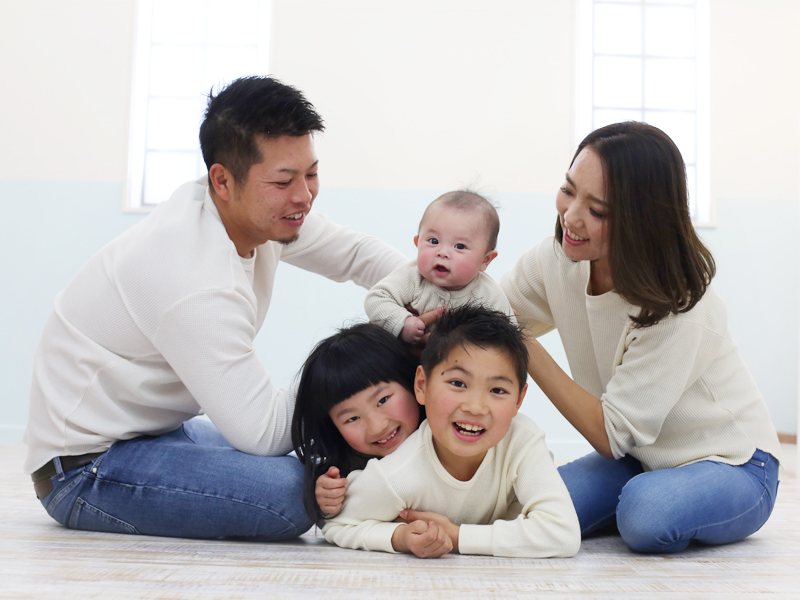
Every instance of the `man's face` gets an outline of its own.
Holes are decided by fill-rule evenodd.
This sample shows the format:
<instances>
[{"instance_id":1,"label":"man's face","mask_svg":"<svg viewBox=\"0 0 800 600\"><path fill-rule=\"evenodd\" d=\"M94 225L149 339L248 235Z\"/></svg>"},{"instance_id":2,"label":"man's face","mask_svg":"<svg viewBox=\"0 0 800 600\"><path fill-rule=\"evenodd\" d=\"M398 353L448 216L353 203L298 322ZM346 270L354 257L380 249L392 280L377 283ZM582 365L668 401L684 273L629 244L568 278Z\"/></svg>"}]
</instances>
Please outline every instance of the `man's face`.
<instances>
[{"instance_id":1,"label":"man's face","mask_svg":"<svg viewBox=\"0 0 800 600\"><path fill-rule=\"evenodd\" d=\"M427 378L422 367L418 368L415 383L416 400L425 406L437 456L446 470L457 479L468 480L474 475L489 449L495 446L506 434L523 400L528 385L521 389L512 362L506 352L490 347L485 349L472 345L455 347L444 362L435 366Z\"/></svg>"},{"instance_id":2,"label":"man's face","mask_svg":"<svg viewBox=\"0 0 800 600\"><path fill-rule=\"evenodd\" d=\"M309 134L301 137L285 136L274 138L262 137L256 140L264 160L250 168L246 182L242 185L237 183L232 186L232 201L228 204L226 225L228 233L241 255L249 255L253 248L268 241L289 243L295 240L319 190L318 161L314 148L313 137Z\"/></svg>"}]
</instances>

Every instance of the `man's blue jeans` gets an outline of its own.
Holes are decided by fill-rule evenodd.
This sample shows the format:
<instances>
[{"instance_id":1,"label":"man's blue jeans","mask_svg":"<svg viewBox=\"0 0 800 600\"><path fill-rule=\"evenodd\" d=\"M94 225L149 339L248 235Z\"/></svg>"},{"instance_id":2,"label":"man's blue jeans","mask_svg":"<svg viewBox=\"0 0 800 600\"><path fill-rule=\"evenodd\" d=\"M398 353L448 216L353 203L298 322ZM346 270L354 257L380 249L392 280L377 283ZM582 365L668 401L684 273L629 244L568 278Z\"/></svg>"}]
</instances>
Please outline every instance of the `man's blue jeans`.
<instances>
[{"instance_id":1,"label":"man's blue jeans","mask_svg":"<svg viewBox=\"0 0 800 600\"><path fill-rule=\"evenodd\" d=\"M292 456L262 457L245 454L234 449L209 421L193 419L174 431L159 437L142 437L114 443L108 451L86 466L56 474L52 479L53 491L40 500L48 513L61 524L73 529L192 538L246 537L269 541L296 537L309 529L312 523L303 509L302 494L303 469L298 459Z\"/></svg>"},{"instance_id":2,"label":"man's blue jeans","mask_svg":"<svg viewBox=\"0 0 800 600\"><path fill-rule=\"evenodd\" d=\"M712 461L703 461L675 468L644 472L639 461L629 456L617 460L605 459L595 452L559 468L577 511L583 537L615 523L624 541L634 551L652 553L669 553L683 551L692 540L705 544L725 544L745 538L761 528L771 514L776 498L778 483L778 462L769 454L757 449L751 460L742 465L734 466Z\"/></svg>"}]
</instances>

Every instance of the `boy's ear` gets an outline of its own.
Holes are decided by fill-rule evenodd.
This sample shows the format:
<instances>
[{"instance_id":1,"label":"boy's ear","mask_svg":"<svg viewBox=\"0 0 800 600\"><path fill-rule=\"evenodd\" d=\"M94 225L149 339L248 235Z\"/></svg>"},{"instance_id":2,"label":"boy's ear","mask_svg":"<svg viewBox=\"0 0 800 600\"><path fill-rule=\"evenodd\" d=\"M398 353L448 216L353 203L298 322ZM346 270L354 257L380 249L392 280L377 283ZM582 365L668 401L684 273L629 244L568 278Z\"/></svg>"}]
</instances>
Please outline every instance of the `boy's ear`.
<instances>
[{"instance_id":1,"label":"boy's ear","mask_svg":"<svg viewBox=\"0 0 800 600\"><path fill-rule=\"evenodd\" d=\"M417 368L415 376L414 385L414 390L417 401L420 405L425 405L425 396L426 378L424 370L420 364Z\"/></svg>"},{"instance_id":2,"label":"boy's ear","mask_svg":"<svg viewBox=\"0 0 800 600\"><path fill-rule=\"evenodd\" d=\"M234 181L230 172L222 164L214 163L209 170L209 177L215 193L224 201L229 202L233 200L234 196Z\"/></svg>"},{"instance_id":3,"label":"boy's ear","mask_svg":"<svg viewBox=\"0 0 800 600\"><path fill-rule=\"evenodd\" d=\"M415 246L418 247L419 235L417 235L413 238Z\"/></svg>"},{"instance_id":4,"label":"boy's ear","mask_svg":"<svg viewBox=\"0 0 800 600\"><path fill-rule=\"evenodd\" d=\"M493 260L497 257L498 253L496 250L492 250L485 255L479 271L485 271L485 270Z\"/></svg>"},{"instance_id":5,"label":"boy's ear","mask_svg":"<svg viewBox=\"0 0 800 600\"><path fill-rule=\"evenodd\" d=\"M516 409L515 414L516 416L516 411L518 411L523 401L526 394L528 388L528 384L526 382L519 395L518 399L516 403Z\"/></svg>"}]
</instances>

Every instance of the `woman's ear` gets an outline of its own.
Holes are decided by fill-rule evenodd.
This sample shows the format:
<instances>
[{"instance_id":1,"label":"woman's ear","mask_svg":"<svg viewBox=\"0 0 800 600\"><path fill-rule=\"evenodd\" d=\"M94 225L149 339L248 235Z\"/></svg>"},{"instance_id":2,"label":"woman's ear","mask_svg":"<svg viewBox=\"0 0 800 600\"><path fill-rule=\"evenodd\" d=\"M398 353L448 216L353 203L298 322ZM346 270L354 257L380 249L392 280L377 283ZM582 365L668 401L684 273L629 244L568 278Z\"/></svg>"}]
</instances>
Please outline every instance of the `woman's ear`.
<instances>
[{"instance_id":1,"label":"woman's ear","mask_svg":"<svg viewBox=\"0 0 800 600\"><path fill-rule=\"evenodd\" d=\"M425 405L425 395L426 379L424 369L420 364L417 368L414 383L414 390L417 401L420 405Z\"/></svg>"}]
</instances>

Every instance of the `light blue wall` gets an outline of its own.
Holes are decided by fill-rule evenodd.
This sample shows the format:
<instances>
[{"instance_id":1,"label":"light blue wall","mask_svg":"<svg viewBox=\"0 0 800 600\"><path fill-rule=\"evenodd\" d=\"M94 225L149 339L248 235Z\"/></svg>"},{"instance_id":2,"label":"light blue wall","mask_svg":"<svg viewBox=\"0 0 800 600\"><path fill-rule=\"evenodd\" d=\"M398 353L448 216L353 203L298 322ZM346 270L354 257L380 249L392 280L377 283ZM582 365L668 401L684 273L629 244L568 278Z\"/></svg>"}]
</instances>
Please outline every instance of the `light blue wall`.
<instances>
[{"instance_id":1,"label":"light blue wall","mask_svg":"<svg viewBox=\"0 0 800 600\"><path fill-rule=\"evenodd\" d=\"M26 421L33 355L54 297L92 254L143 216L121 213L122 183L61 183L4 181L5 208L0 227L0 268L5 291L0 297L0 379L3 383L3 399L0 403L0 443L19 443ZM800 218L797 203L758 200L746 201L722 200L718 208L718 228L700 230L715 255L719 267L715 285L728 304L731 328L746 362L762 390L779 432L796 432L798 344L798 307L800 303L800 241L794 236L775 239L776 214L791 232ZM352 284L336 284L284 264L279 271L272 307L256 343L258 352L280 386L289 385L312 345L344 323L362 318L363 291ZM382 238L410 256L414 250L412 239L424 207L442 191L345 190L323 189L314 207L339 222ZM497 278L531 245L552 232L554 222L553 195L500 193L492 196L501 206L501 230L498 257L488 270ZM567 459L587 447L538 390L530 390L523 409L548 432L548 441L559 459ZM565 365L557 333L542 338L547 348Z\"/></svg>"}]
</instances>

